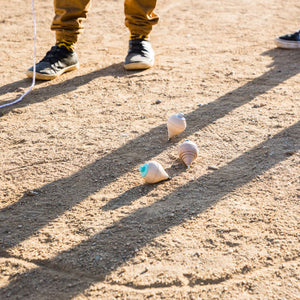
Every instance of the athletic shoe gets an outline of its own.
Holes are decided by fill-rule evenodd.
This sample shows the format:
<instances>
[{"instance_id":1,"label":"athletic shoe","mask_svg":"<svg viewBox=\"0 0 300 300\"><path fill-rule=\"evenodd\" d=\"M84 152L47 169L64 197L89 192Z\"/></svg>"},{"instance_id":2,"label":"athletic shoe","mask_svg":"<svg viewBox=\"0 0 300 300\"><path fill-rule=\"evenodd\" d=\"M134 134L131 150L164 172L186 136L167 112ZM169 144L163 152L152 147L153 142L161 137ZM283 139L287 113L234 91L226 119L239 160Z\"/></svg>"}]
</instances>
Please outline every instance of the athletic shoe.
<instances>
[{"instance_id":1,"label":"athletic shoe","mask_svg":"<svg viewBox=\"0 0 300 300\"><path fill-rule=\"evenodd\" d=\"M154 64L154 52L152 48L151 44L148 40L140 39L129 40L129 48L128 53L125 59L125 64L124 66L126 70L141 70L151 68Z\"/></svg>"},{"instance_id":2,"label":"athletic shoe","mask_svg":"<svg viewBox=\"0 0 300 300\"><path fill-rule=\"evenodd\" d=\"M36 64L36 79L41 80L51 80L56 78L62 74L71 70L78 69L79 65L77 55L75 51L70 51L63 47L59 47L55 45L51 49L51 50L47 52L45 56L40 62ZM33 78L33 66L26 73L28 77Z\"/></svg>"},{"instance_id":3,"label":"athletic shoe","mask_svg":"<svg viewBox=\"0 0 300 300\"><path fill-rule=\"evenodd\" d=\"M277 37L275 40L276 45L281 48L290 49L295 49L300 48L300 30L292 34L288 34L283 36Z\"/></svg>"}]
</instances>

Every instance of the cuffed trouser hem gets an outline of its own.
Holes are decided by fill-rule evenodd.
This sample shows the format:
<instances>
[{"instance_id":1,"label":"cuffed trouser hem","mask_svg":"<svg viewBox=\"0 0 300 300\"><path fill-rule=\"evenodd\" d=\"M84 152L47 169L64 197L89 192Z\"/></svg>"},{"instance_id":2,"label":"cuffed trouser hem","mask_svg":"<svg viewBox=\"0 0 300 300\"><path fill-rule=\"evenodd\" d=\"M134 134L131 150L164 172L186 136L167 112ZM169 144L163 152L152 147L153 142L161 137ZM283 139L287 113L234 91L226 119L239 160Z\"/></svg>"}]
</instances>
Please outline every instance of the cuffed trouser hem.
<instances>
[{"instance_id":1,"label":"cuffed trouser hem","mask_svg":"<svg viewBox=\"0 0 300 300\"><path fill-rule=\"evenodd\" d=\"M68 43L69 44L75 44L77 43L80 32L76 32L64 30L65 31L55 30L56 32L56 42L64 41Z\"/></svg>"},{"instance_id":2,"label":"cuffed trouser hem","mask_svg":"<svg viewBox=\"0 0 300 300\"><path fill-rule=\"evenodd\" d=\"M83 23L87 16L88 11L90 7L91 0L54 0L54 5L55 15L50 29L56 32L56 40L59 41L63 40L69 43L76 43L78 39L79 34L81 34L84 28L84 24Z\"/></svg>"},{"instance_id":3,"label":"cuffed trouser hem","mask_svg":"<svg viewBox=\"0 0 300 300\"><path fill-rule=\"evenodd\" d=\"M158 23L159 19L159 16L153 12L156 5L156 0L124 0L125 25L129 30L131 35L139 35L148 36L152 30L152 26Z\"/></svg>"}]
</instances>

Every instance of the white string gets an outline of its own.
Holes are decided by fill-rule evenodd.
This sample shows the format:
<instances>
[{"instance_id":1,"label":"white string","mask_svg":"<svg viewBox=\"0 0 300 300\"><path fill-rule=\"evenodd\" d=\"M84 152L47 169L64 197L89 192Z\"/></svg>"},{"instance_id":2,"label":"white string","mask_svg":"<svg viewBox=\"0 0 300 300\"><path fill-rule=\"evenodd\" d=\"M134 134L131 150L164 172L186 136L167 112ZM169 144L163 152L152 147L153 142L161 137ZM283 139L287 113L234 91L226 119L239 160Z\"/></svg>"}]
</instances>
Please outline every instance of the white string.
<instances>
[{"instance_id":1,"label":"white string","mask_svg":"<svg viewBox=\"0 0 300 300\"><path fill-rule=\"evenodd\" d=\"M13 102L4 104L0 106L0 109L17 103L21 101L33 88L35 84L36 68L35 64L36 60L36 26L35 13L34 4L34 0L32 0L32 13L33 19L34 37L34 42L33 61L33 74L32 83L29 89L20 97L14 101Z\"/></svg>"}]
</instances>

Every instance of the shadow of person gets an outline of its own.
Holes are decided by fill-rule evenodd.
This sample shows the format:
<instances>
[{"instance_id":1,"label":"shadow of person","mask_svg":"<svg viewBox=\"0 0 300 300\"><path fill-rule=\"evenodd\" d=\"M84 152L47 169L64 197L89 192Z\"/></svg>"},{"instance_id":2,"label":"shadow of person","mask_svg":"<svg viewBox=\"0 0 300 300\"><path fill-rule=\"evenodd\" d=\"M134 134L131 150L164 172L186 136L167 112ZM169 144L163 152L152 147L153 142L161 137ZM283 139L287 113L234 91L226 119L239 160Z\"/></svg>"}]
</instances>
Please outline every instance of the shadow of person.
<instances>
[{"instance_id":1,"label":"shadow of person","mask_svg":"<svg viewBox=\"0 0 300 300\"><path fill-rule=\"evenodd\" d=\"M10 107L1 108L1 114L2 116L6 114L14 108L26 107L31 104L45 101L50 98L76 90L80 86L85 85L96 78L107 77L105 76L123 77L135 73L139 73L142 71L126 71L123 66L123 62L120 62L84 75L76 76L62 82L41 87L37 89L37 86L43 83L40 81L36 81L36 88L30 93L30 97L26 97L20 102ZM273 62L270 66L272 69L248 84L254 84L258 81L262 82L268 79L268 84L271 84L272 78L274 86L298 73L300 56L298 51L288 51L284 49L272 49L262 53L262 56L272 56ZM0 95L16 91L20 88L25 89L30 86L31 82L27 79L22 80L0 87ZM0 104L5 104L8 102L12 102L18 99L19 97L15 98ZM243 91L246 89L247 85L241 87Z\"/></svg>"},{"instance_id":2,"label":"shadow of person","mask_svg":"<svg viewBox=\"0 0 300 300\"><path fill-rule=\"evenodd\" d=\"M179 225L200 214L219 201L231 192L254 179L288 157L283 151L287 137L295 142L293 150L298 151L300 147L298 139L300 132L300 121L244 153L221 168L198 178L178 188L149 206L142 207L96 234L89 239L72 248L62 252L52 259L46 260L32 260L36 267L14 278L7 286L0 289L0 297L18 292L22 285L23 293L28 290L34 299L39 297L42 293L50 296L54 285L56 288L56 296L66 299L71 299L83 292L92 285L103 280L112 272L134 257L138 252L156 238L175 226ZM10 257L8 253L2 251L2 256ZM137 288L133 284L129 282L128 287ZM265 155L268 148L273 154ZM59 273L60 281L56 283Z\"/></svg>"},{"instance_id":3,"label":"shadow of person","mask_svg":"<svg viewBox=\"0 0 300 300\"><path fill-rule=\"evenodd\" d=\"M19 80L15 82L4 85L0 87L0 95L3 95L14 92L18 92L18 90L25 90L25 89L30 87L33 81L28 78L25 79ZM39 82L35 83L38 84L38 83Z\"/></svg>"},{"instance_id":4,"label":"shadow of person","mask_svg":"<svg viewBox=\"0 0 300 300\"><path fill-rule=\"evenodd\" d=\"M288 136L295 141L299 136L299 122L278 134L271 139L265 141L213 173L206 174L171 193L153 204L139 209L114 224L110 230L103 230L88 240L67 251L61 253L50 260L38 260L34 261L40 268L26 272L14 280L7 286L0 290L0 295L4 295L9 290L17 289L20 282L34 277L41 268L46 267L55 271L64 270L71 274L87 274L79 284L65 292L64 299L68 299L88 288L91 283L102 280L107 275L135 255L135 249L140 249L171 227L179 225L195 215L199 214L236 188L245 184L286 158L282 151L284 137ZM156 156L167 149L170 145L161 134L165 126L161 125L151 129L146 133L130 141L126 144L83 168L79 171L68 177L56 180L40 188L38 197L41 214L29 223L30 213L32 203L26 194L17 202L1 210L0 240L3 255L9 256L8 250L17 245L72 207L85 199L90 195L98 191L129 171L126 158L133 155L135 159L132 169L137 165ZM273 49L262 54L273 57L273 63L270 70L240 87L201 107L186 115L190 125L181 137L187 137L227 114L299 73L300 65L300 53L293 52L288 53L279 49ZM103 253L103 260L95 263L89 253ZM103 177L108 169L113 176L95 184L94 178ZM275 154L271 157L266 157L262 155L264 147L269 147ZM8 224L20 224L22 228L22 234L14 228ZM152 140L148 145L150 151L144 152L144 140ZM110 162L116 159L122 163L116 167L112 166ZM10 239L4 236L8 229L10 233ZM117 245L117 249L111 250L111 244ZM40 289L50 289L46 285L41 285ZM123 242L128 241L130 248ZM212 188L218 186L218 192ZM71 191L78 191L77 196ZM167 215L171 211L173 216Z\"/></svg>"},{"instance_id":5,"label":"shadow of person","mask_svg":"<svg viewBox=\"0 0 300 300\"><path fill-rule=\"evenodd\" d=\"M78 75L59 83L51 82L54 83L46 86L42 85L46 82L37 80L35 88L31 91L30 96L25 97L22 101L15 105L1 109L2 115L7 114L11 109L16 108L25 107L31 104L45 101L51 98L56 96L74 91L80 86L86 85L91 81L97 78L105 77L109 76L118 77L123 77L129 74L141 73L141 71L127 71L123 68L124 63L120 62L84 75ZM4 95L4 94L18 91L19 89L26 90L32 83L30 79L24 79L19 81L5 85L0 88L0 95ZM9 102L13 102L19 98L19 96L13 99L0 104L5 104Z\"/></svg>"},{"instance_id":6,"label":"shadow of person","mask_svg":"<svg viewBox=\"0 0 300 300\"><path fill-rule=\"evenodd\" d=\"M79 203L84 199L108 185L124 174L131 171L137 166L151 159L167 149L170 145L162 133L166 130L165 125L161 125L151 129L144 134L128 142L119 148L107 154L68 177L56 180L41 187L37 196L31 197L26 194L17 202L1 210L0 213L8 220L14 221L15 224L21 224L24 229L24 234L20 235L18 230L11 228L10 233L11 236L9 242L4 248L10 248L16 245L50 222L55 218L61 215L68 209ZM274 60L273 67L269 71L238 88L205 105L200 107L186 115L189 125L186 130L181 135L182 139L198 131L237 108L245 104L291 77L299 73L300 65L300 53L292 52L288 58L285 57L282 50L274 49L263 53L263 55L271 55ZM23 217L24 212L30 210L34 197L38 197L40 209L47 211L47 214L29 223ZM149 151L144 151L145 141L151 141L148 145ZM134 162L128 170L128 159L132 161L132 157L134 157ZM5 222L0 223L0 229L7 230ZM98 71L102 74L111 74L110 70ZM112 165L111 161L119 160L119 165ZM82 80L88 81L95 76L91 75ZM47 95L50 87L46 87L44 91ZM104 180L95 182L96 178L105 178ZM110 177L105 176L109 169ZM78 192L73 193L74 189Z\"/></svg>"},{"instance_id":7,"label":"shadow of person","mask_svg":"<svg viewBox=\"0 0 300 300\"><path fill-rule=\"evenodd\" d=\"M95 193L128 172L133 171L135 167L155 157L167 149L171 145L166 140L166 136L162 134L166 129L165 125L161 125L151 129L144 134L128 142L119 148L107 154L68 177L59 179L45 185L39 189L39 196L30 197L26 194L17 202L4 208L0 212L8 220L14 221L15 224L21 224L24 229L23 235L20 235L18 230L11 229L10 238L9 243L3 248L10 248L16 245L30 236L40 228L44 226L63 213L89 196ZM263 53L263 55L271 55L274 60L273 67L269 71L238 88L205 105L200 107L186 115L189 125L186 130L181 134L181 138L186 138L190 135L198 131L227 114L233 110L245 104L291 77L299 73L300 65L300 53L292 52L287 59L282 50L274 49ZM40 209L47 211L47 214L29 223L24 220L23 215L26 210L30 210L34 197L38 197ZM144 141L151 141L148 145L149 151L144 151ZM98 71L102 74L111 74L110 70ZM132 157L134 157L134 162L128 169L128 160L132 161ZM95 76L94 75L85 77L84 81L88 81ZM0 229L6 228L5 222L0 223ZM110 163L118 159L119 165L114 165ZM47 95L50 87L46 87L44 91ZM104 180L95 182L96 178L104 178ZM71 191L78 190L76 195ZM107 177L108 172L111 176Z\"/></svg>"}]
</instances>

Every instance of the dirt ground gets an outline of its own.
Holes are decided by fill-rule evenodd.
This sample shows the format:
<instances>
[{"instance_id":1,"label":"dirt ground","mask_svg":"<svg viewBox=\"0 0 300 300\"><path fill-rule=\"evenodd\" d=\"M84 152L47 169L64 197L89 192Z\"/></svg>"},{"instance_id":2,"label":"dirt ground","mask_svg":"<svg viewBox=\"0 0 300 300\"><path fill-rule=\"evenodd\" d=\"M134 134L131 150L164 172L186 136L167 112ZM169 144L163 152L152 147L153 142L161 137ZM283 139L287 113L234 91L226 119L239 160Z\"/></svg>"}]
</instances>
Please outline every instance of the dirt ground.
<instances>
[{"instance_id":1,"label":"dirt ground","mask_svg":"<svg viewBox=\"0 0 300 300\"><path fill-rule=\"evenodd\" d=\"M157 12L162 19L153 29L151 38L157 61L152 69L141 72L124 71L123 61L127 51L128 33L123 20L123 1L94 1L77 49L82 68L50 82L37 82L33 91L18 104L0 110L0 299L247 299L300 299L300 267L299 150L300 50L282 50L275 47L274 38L278 35L291 33L300 28L300 6L297 0L225 0L190 0L158 1ZM26 78L25 71L32 65L33 49L33 35L31 1L14 0L1 2L0 23L0 105L14 100L30 87L32 81ZM35 3L37 26L37 60L41 59L54 42L54 33L49 29L53 14L52 1L40 0ZM137 168L148 160L159 161L171 177L168 181L153 185L145 184ZM177 146L187 138L199 145L199 156L188 171L178 157ZM167 140L166 120L172 113L184 112L187 123L187 129L171 141Z\"/></svg>"}]
</instances>

